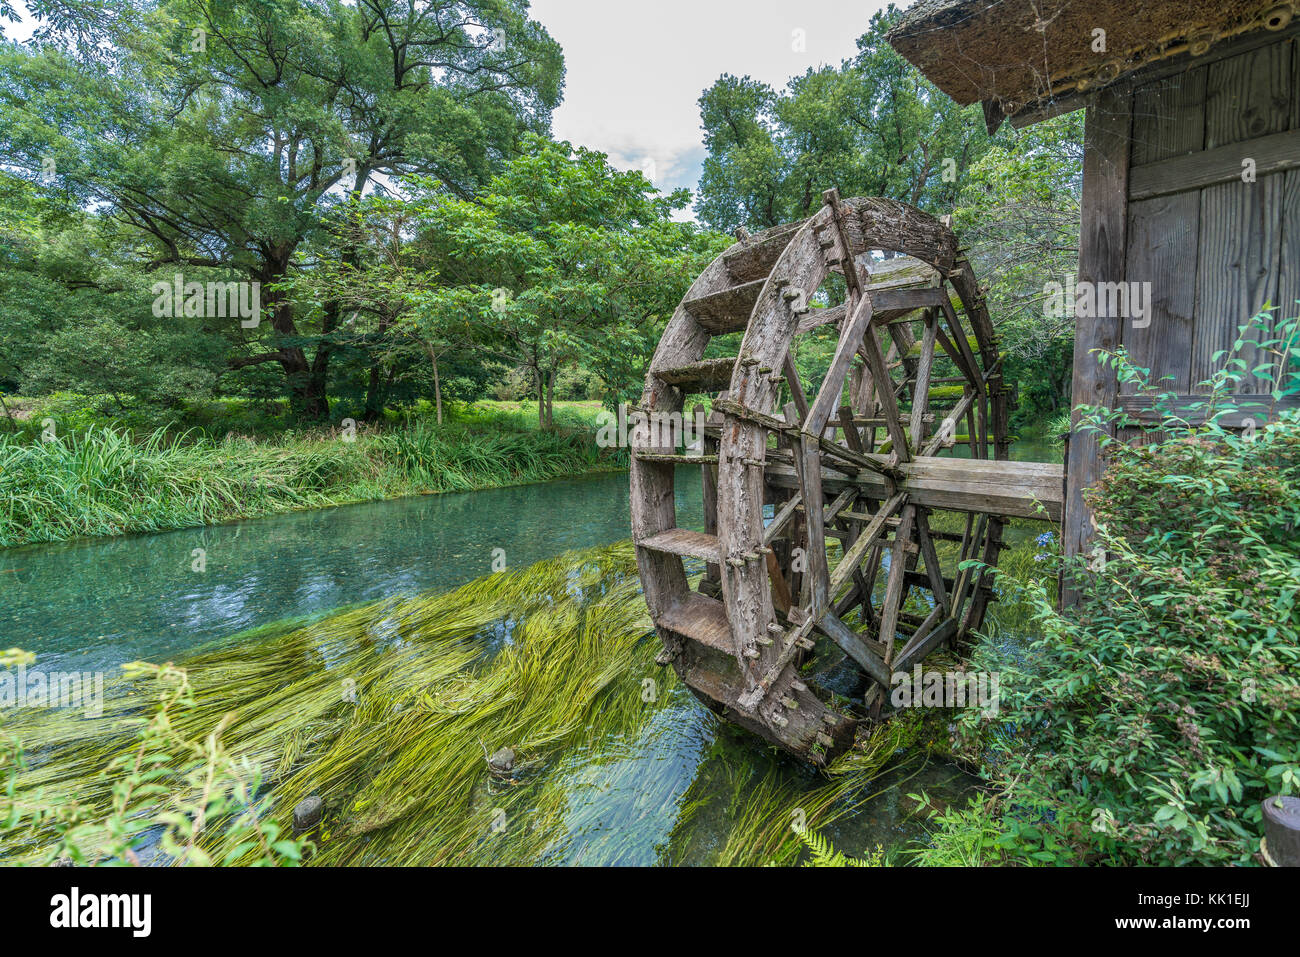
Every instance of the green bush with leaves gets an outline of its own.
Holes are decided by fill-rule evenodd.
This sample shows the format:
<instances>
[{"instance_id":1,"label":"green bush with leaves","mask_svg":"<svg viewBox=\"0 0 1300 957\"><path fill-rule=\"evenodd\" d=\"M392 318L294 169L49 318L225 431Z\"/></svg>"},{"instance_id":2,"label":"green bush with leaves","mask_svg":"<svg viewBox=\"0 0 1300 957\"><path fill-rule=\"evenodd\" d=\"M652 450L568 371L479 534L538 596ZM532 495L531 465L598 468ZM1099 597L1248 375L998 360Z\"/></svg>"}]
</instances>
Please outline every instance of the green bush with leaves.
<instances>
[{"instance_id":1,"label":"green bush with leaves","mask_svg":"<svg viewBox=\"0 0 1300 957\"><path fill-rule=\"evenodd\" d=\"M77 803L47 799L43 793L19 790L19 776L27 767L27 759L17 738L0 738L0 851L36 832L57 835L29 863L89 865L133 865L155 863L202 866L249 862L262 866L296 866L312 848L307 839L284 834L281 825L261 812L258 799L263 776L249 760L231 755L222 745L222 734L235 716L229 715L207 734L196 738L178 728L177 715L194 707L194 694L184 669L136 662L124 667L128 678L155 678L159 690L157 709L139 716L140 729L134 746L115 757L104 772L113 780L111 803L107 814L95 813ZM16 650L0 652L0 668L30 664L34 657ZM223 851L218 857L203 846L211 831L224 836Z\"/></svg>"},{"instance_id":2,"label":"green bush with leaves","mask_svg":"<svg viewBox=\"0 0 1300 957\"><path fill-rule=\"evenodd\" d=\"M999 840L988 845L991 856L1009 848L1030 860L1134 864L1245 864L1258 852L1262 830L1260 804L1271 795L1300 793L1300 421L1300 412L1260 409L1262 427L1226 428L1243 423L1229 400L1248 376L1267 376L1274 405L1294 382L1295 320L1271 325L1259 316L1207 388L1203 402L1190 409L1147 383L1147 374L1120 355L1104 357L1123 381L1141 385L1162 415L1146 445L1105 438L1109 471L1088 495L1098 526L1094 551L1066 565L1084 589L1080 605L1068 615L1057 614L1044 587L1032 589L1042 636L1028 669L1002 677L1002 710L1014 733L992 744L987 766L1004 791ZM1087 424L1107 434L1134 427L1116 411L1092 409ZM1238 357L1255 349L1266 361L1256 366Z\"/></svg>"}]
</instances>

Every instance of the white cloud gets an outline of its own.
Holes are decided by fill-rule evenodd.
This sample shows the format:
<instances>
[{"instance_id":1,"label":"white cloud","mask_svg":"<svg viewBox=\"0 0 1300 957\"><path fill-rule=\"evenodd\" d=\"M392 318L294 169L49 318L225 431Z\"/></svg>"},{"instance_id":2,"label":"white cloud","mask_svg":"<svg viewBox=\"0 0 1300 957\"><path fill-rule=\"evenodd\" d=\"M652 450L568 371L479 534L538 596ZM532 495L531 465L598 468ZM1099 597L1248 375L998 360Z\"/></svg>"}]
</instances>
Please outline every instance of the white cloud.
<instances>
[{"instance_id":1,"label":"white cloud","mask_svg":"<svg viewBox=\"0 0 1300 957\"><path fill-rule=\"evenodd\" d=\"M704 155L697 100L722 72L750 76L781 89L789 79L811 67L838 63L856 53L856 40L867 29L872 13L886 5L878 0L802 0L659 0L643 3L602 0L532 0L532 15L563 45L567 70L565 100L554 116L555 136L608 153L615 166L640 169L647 160L654 160L657 187L667 190L683 186L694 190Z\"/></svg>"}]
</instances>

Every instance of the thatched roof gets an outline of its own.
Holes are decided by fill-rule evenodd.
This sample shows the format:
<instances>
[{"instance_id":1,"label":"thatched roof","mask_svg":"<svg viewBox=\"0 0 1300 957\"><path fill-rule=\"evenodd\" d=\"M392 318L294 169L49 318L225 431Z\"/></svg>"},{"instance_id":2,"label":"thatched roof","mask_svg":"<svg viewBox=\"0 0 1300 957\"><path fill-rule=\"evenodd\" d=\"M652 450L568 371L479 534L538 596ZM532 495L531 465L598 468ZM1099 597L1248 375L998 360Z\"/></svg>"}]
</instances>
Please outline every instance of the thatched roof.
<instances>
[{"instance_id":1,"label":"thatched roof","mask_svg":"<svg viewBox=\"0 0 1300 957\"><path fill-rule=\"evenodd\" d=\"M1200 55L1218 40L1259 28L1281 30L1293 20L1293 3L1272 0L995 0L919 0L888 35L889 42L944 92L963 105L983 101L991 126L1016 113L1050 100L1107 84L1122 75L1154 61L1182 54ZM1105 51L1095 50L1098 29L1105 30Z\"/></svg>"}]
</instances>

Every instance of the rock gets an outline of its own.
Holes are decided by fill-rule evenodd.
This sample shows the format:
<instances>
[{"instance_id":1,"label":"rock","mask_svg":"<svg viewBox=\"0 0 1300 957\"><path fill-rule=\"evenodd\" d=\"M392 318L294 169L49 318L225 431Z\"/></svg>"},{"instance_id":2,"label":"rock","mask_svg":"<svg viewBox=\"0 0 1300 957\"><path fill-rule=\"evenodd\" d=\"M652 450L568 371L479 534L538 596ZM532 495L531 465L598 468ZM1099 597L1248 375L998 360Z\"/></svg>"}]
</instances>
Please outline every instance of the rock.
<instances>
[{"instance_id":1,"label":"rock","mask_svg":"<svg viewBox=\"0 0 1300 957\"><path fill-rule=\"evenodd\" d=\"M488 759L489 767L494 774L508 774L513 770L516 756L512 748L505 747L492 754Z\"/></svg>"},{"instance_id":2,"label":"rock","mask_svg":"<svg viewBox=\"0 0 1300 957\"><path fill-rule=\"evenodd\" d=\"M323 815L323 800L318 796L313 795L300 802L295 808L293 814L293 822L294 830L300 833L311 829L319 823Z\"/></svg>"}]
</instances>

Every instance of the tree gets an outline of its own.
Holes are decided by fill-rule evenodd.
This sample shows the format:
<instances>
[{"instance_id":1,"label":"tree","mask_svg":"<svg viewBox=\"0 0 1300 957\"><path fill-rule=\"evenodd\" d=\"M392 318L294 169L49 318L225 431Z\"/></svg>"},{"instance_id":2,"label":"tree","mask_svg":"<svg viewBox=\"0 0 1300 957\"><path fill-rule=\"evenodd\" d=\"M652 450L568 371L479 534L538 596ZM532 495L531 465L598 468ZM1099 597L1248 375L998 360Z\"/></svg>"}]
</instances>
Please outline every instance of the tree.
<instances>
[{"instance_id":1,"label":"tree","mask_svg":"<svg viewBox=\"0 0 1300 957\"><path fill-rule=\"evenodd\" d=\"M427 290L416 314L426 323L436 317L441 329L464 323L482 347L513 365L531 370L536 391L539 425L550 427L556 377L561 368L582 361L603 377L611 398L624 394L647 357L661 328L696 275L725 245L727 240L670 217L688 201L684 191L662 198L639 172L614 171L604 154L534 137L520 156L509 162L476 201L466 201L427 179L419 202L420 244L441 285Z\"/></svg>"},{"instance_id":2,"label":"tree","mask_svg":"<svg viewBox=\"0 0 1300 957\"><path fill-rule=\"evenodd\" d=\"M40 195L30 183L0 173L0 299L4 304L4 335L0 337L0 388L36 395L62 390L114 396L120 412L132 401L162 409L176 407L182 399L211 395L224 366L226 340L205 320L178 321L152 313L149 277L133 262L131 245L109 221Z\"/></svg>"},{"instance_id":3,"label":"tree","mask_svg":"<svg viewBox=\"0 0 1300 957\"><path fill-rule=\"evenodd\" d=\"M988 303L1008 355L1007 373L1019 386L1024 413L1044 418L1068 407L1072 364L1074 321L1071 313L1046 308L1049 284L1067 285L1077 269L1082 175L1083 114L1076 112L1034 125L996 144L975 163L966 179L954 216L955 226L969 248L972 261L989 290Z\"/></svg>"},{"instance_id":4,"label":"tree","mask_svg":"<svg viewBox=\"0 0 1300 957\"><path fill-rule=\"evenodd\" d=\"M702 221L727 232L739 226L759 229L806 217L815 212L824 190L835 185L844 194L891 197L937 213L950 212L972 164L992 145L979 107L960 108L933 86L886 42L885 34L901 14L893 5L874 15L853 59L793 78L781 94L752 79L723 75L699 100L707 153L695 208Z\"/></svg>"},{"instance_id":5,"label":"tree","mask_svg":"<svg viewBox=\"0 0 1300 957\"><path fill-rule=\"evenodd\" d=\"M563 67L559 46L528 16L525 0L356 0L239 0L215 5L199 0L106 0L58 4L49 14L49 35L65 37L72 48L0 49L0 151L34 177L51 173L49 189L67 192L85 207L101 207L137 232L146 269L225 269L261 285L267 321L253 335L235 329L231 370L274 362L282 368L294 411L311 419L328 415L327 381L331 355L347 334L340 303L328 302L301 316L288 290L303 243L320 237L341 206L394 176L420 174L455 195L467 198L516 147L521 131L546 131L561 90ZM334 253L343 263L355 259L358 250L343 247Z\"/></svg>"}]
</instances>

